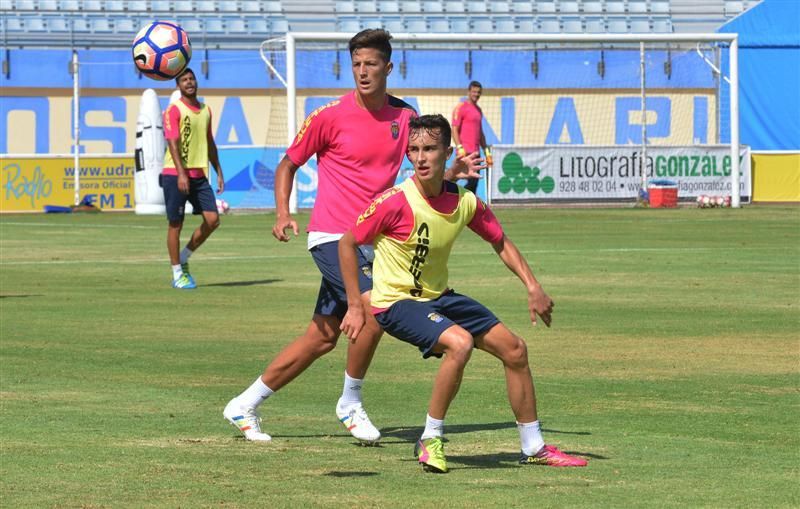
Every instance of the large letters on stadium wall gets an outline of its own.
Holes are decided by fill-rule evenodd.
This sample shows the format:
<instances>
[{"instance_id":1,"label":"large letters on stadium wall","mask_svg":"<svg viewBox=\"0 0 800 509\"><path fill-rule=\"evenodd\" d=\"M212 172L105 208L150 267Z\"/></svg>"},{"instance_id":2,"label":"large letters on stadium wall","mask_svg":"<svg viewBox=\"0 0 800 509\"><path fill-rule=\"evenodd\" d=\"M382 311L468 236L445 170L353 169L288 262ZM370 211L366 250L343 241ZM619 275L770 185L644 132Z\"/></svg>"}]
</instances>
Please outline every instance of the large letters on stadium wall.
<instances>
[{"instance_id":1,"label":"large letters on stadium wall","mask_svg":"<svg viewBox=\"0 0 800 509\"><path fill-rule=\"evenodd\" d=\"M636 146L578 147L532 147L528 148L497 146L494 154L495 166L491 174L491 197L493 202L534 201L631 200L636 199L642 180L642 165L641 148ZM727 196L731 194L731 165L730 148L725 146L690 146L686 147L648 147L644 164L646 179L665 179L677 183L679 199L694 198L700 195ZM743 201L749 201L751 193L749 148L743 148L740 158L740 195Z\"/></svg>"},{"instance_id":2,"label":"large letters on stadium wall","mask_svg":"<svg viewBox=\"0 0 800 509\"><path fill-rule=\"evenodd\" d=\"M603 145L641 143L641 110L638 94L613 91L560 93L554 90L516 91L510 96L494 96L488 89L480 103L485 115L484 128L489 144L542 145L548 144ZM47 97L13 96L13 90L4 90L4 96L0 98L0 153L19 154L64 154L72 152L72 99L66 90L54 91L54 95ZM284 95L229 95L210 94L202 98L213 111L213 129L218 145L233 145L285 147L287 143L286 122L286 100ZM682 90L648 97L646 118L650 142L676 145L716 143L717 117L714 98L703 90ZM133 94L117 97L81 97L81 152L89 154L132 153L135 145L135 128L140 95ZM423 113L442 113L449 116L454 106L462 99L461 95L436 93L410 96L394 91ZM303 117L334 97L304 96L298 99L298 116ZM165 107L167 96L160 98Z\"/></svg>"}]
</instances>

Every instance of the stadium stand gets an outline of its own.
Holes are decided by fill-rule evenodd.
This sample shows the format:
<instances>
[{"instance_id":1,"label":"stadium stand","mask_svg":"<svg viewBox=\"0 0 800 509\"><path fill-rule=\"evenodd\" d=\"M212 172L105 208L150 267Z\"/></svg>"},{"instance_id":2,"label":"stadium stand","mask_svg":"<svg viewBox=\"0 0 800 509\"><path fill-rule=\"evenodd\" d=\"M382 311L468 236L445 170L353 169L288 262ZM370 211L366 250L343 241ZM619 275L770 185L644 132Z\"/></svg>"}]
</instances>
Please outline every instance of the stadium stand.
<instances>
[{"instance_id":1,"label":"stadium stand","mask_svg":"<svg viewBox=\"0 0 800 509\"><path fill-rule=\"evenodd\" d=\"M2 27L6 42L11 46L82 45L91 37L92 45L118 44L120 34L129 36L144 19L178 19L192 34L202 34L205 42L218 47L276 36L289 30L323 32L333 31L352 32L368 27L383 26L394 32L467 32L626 33L709 32L757 4L760 0L603 0L308 0L202 0L198 1L138 0L1 0Z\"/></svg>"}]
</instances>

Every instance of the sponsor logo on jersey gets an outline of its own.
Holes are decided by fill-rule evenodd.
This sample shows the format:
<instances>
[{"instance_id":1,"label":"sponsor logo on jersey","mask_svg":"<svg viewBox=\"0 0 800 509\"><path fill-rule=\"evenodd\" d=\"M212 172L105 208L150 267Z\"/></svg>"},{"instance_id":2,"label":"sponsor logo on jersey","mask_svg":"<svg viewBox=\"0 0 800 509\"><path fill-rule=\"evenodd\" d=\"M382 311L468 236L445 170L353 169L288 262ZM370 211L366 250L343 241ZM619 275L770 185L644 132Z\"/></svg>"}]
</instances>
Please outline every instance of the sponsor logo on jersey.
<instances>
[{"instance_id":1,"label":"sponsor logo on jersey","mask_svg":"<svg viewBox=\"0 0 800 509\"><path fill-rule=\"evenodd\" d=\"M307 117L298 133L296 137L295 143L299 143L302 139L306 131L311 124L315 117L319 115L322 111L330 107L336 106L341 102L338 99L320 107L315 110Z\"/></svg>"},{"instance_id":2,"label":"sponsor logo on jersey","mask_svg":"<svg viewBox=\"0 0 800 509\"><path fill-rule=\"evenodd\" d=\"M355 225L359 225L365 220L375 213L378 206L384 201L395 194L402 191L398 186L392 188L385 192L373 201L367 209L359 216Z\"/></svg>"},{"instance_id":3,"label":"sponsor logo on jersey","mask_svg":"<svg viewBox=\"0 0 800 509\"><path fill-rule=\"evenodd\" d=\"M423 288L419 280L421 277L424 264L429 253L429 226L423 222L416 231L417 239L417 243L415 249L415 254L408 269L413 277L414 288L410 290L411 297L421 297Z\"/></svg>"},{"instance_id":4,"label":"sponsor logo on jersey","mask_svg":"<svg viewBox=\"0 0 800 509\"><path fill-rule=\"evenodd\" d=\"M429 319L435 323L439 323L443 321L443 317L437 313L433 312L432 312L427 315L428 319Z\"/></svg>"}]
</instances>

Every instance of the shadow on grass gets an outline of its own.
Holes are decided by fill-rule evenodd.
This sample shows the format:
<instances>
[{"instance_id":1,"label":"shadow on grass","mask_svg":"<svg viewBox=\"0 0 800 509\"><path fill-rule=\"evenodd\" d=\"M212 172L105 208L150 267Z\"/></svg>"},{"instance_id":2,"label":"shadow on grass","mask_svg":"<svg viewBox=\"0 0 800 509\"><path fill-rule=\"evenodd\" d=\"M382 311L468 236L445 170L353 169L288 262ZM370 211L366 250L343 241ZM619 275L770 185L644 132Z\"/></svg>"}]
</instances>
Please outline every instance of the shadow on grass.
<instances>
[{"instance_id":1,"label":"shadow on grass","mask_svg":"<svg viewBox=\"0 0 800 509\"><path fill-rule=\"evenodd\" d=\"M246 286L265 285L270 284L276 282L282 282L282 279L263 279L265 280L242 281L237 281L218 283L205 284L202 286L209 287L233 287Z\"/></svg>"},{"instance_id":2,"label":"shadow on grass","mask_svg":"<svg viewBox=\"0 0 800 509\"><path fill-rule=\"evenodd\" d=\"M40 294L21 294L19 295L0 295L0 299L9 298L18 298L37 297L41 297L44 295Z\"/></svg>"},{"instance_id":3,"label":"shadow on grass","mask_svg":"<svg viewBox=\"0 0 800 509\"><path fill-rule=\"evenodd\" d=\"M378 472L366 472L344 471L331 471L322 475L338 478L361 477L369 477L378 475Z\"/></svg>"},{"instance_id":4,"label":"shadow on grass","mask_svg":"<svg viewBox=\"0 0 800 509\"><path fill-rule=\"evenodd\" d=\"M512 422L501 422L497 423L486 423L467 425L445 425L445 434L449 435L463 433L469 433L479 431L487 431L507 429L516 429L516 424ZM390 437L407 441L412 442L416 441L422 433L424 429L423 427L393 427L380 429L383 437ZM578 435L587 436L592 434L586 431L564 431L547 428L542 428L543 433Z\"/></svg>"}]
</instances>

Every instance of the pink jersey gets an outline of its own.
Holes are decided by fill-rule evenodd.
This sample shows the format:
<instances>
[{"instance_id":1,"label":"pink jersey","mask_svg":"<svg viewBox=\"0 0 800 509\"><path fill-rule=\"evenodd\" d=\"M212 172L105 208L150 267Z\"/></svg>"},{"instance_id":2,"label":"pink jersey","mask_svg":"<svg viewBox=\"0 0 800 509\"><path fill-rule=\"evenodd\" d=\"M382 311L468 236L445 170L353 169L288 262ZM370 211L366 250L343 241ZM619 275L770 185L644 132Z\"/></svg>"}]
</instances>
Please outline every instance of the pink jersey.
<instances>
[{"instance_id":1,"label":"pink jersey","mask_svg":"<svg viewBox=\"0 0 800 509\"><path fill-rule=\"evenodd\" d=\"M459 104L455 109L453 113L452 126L459 128L459 139L465 150L469 153L478 151L480 147L482 114L480 107L468 100Z\"/></svg>"},{"instance_id":2,"label":"pink jersey","mask_svg":"<svg viewBox=\"0 0 800 509\"><path fill-rule=\"evenodd\" d=\"M164 135L166 140L180 140L181 113L178 107L171 103L164 113L164 119L163 123L164 129ZM202 168L185 168L187 177L192 178L202 178L206 175ZM173 167L164 167L162 173L166 175L177 175L177 169ZM199 112L200 108L194 106L180 98L184 105L194 112ZM211 109L207 106L209 114L208 131L208 135L211 135Z\"/></svg>"},{"instance_id":3,"label":"pink jersey","mask_svg":"<svg viewBox=\"0 0 800 509\"><path fill-rule=\"evenodd\" d=\"M378 111L368 111L357 104L354 91L317 109L308 116L287 152L288 157L297 167L304 164L317 153L318 181L317 195L307 231L342 234L351 228L358 216L376 196L393 185L406 152L409 132L409 120L417 115L412 107L400 99L387 95L385 105Z\"/></svg>"},{"instance_id":4,"label":"pink jersey","mask_svg":"<svg viewBox=\"0 0 800 509\"><path fill-rule=\"evenodd\" d=\"M410 205L403 192L387 193L384 200L375 203L374 212L372 208L360 216L359 221L352 230L355 239L358 244L371 244L379 233L402 242L408 239L412 232L414 221L414 216ZM486 204L478 199L475 214L467 226L487 242L494 243L502 239L504 234L502 227L496 217ZM459 196L457 184L445 181L445 190L439 196L426 199L433 209L442 214L451 214L459 202Z\"/></svg>"}]
</instances>

